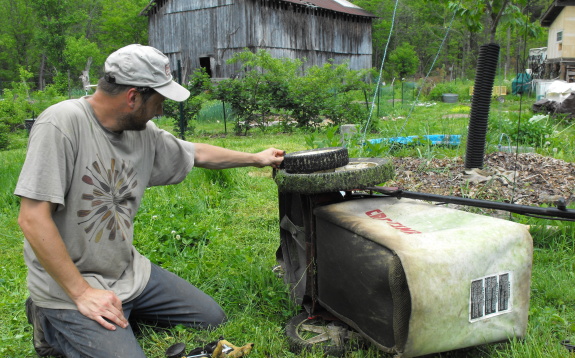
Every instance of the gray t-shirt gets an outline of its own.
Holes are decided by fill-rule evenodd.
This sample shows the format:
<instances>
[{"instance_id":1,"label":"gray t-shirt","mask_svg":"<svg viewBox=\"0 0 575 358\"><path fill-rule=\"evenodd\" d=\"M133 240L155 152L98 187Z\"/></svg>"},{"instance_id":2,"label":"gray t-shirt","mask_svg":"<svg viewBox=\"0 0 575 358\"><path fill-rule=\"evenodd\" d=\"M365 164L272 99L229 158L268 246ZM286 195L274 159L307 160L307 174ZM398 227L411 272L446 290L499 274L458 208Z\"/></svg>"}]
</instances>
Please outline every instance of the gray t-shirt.
<instances>
[{"instance_id":1,"label":"gray t-shirt","mask_svg":"<svg viewBox=\"0 0 575 358\"><path fill-rule=\"evenodd\" d=\"M27 156L14 193L19 196L58 204L53 217L73 262L92 287L114 291L123 302L130 301L142 292L150 276L150 262L133 247L133 221L146 187L178 183L184 179L194 165L194 145L176 138L150 121L144 131L125 131L119 134L111 132L102 127L96 118L92 108L85 98L61 102L49 108L38 117L30 134ZM41 266L29 244L25 240L24 249L25 260L28 267L28 285L32 298L38 306L59 309L76 309L75 305L62 289Z\"/></svg>"}]
</instances>

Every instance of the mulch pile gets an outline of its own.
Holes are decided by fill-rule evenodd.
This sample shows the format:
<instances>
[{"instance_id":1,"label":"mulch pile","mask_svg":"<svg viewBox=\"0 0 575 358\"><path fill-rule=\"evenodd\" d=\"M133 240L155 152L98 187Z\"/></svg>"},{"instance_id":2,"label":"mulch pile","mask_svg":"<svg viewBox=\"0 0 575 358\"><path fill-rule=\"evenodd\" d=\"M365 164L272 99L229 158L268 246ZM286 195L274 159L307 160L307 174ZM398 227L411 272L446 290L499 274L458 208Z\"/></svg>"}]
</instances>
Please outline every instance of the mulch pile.
<instances>
[{"instance_id":1,"label":"mulch pile","mask_svg":"<svg viewBox=\"0 0 575 358\"><path fill-rule=\"evenodd\" d=\"M396 186L404 190L444 195L448 195L478 199L508 202L525 205L555 204L561 197L568 203L575 200L575 164L533 153L514 153L496 152L485 155L482 169L466 170L464 166L464 158L427 159L415 158L393 158L396 174L395 180L386 183L386 186Z\"/></svg>"}]
</instances>

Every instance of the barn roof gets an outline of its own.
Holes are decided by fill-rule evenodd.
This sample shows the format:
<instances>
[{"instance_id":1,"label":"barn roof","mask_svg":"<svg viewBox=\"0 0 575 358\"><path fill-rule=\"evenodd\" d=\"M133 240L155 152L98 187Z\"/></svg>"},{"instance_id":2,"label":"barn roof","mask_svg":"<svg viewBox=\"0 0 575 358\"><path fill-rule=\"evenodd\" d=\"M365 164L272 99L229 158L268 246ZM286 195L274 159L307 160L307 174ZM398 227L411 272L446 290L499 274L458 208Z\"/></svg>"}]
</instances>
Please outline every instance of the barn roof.
<instances>
[{"instance_id":1,"label":"barn roof","mask_svg":"<svg viewBox=\"0 0 575 358\"><path fill-rule=\"evenodd\" d=\"M541 25L544 27L548 27L552 25L552 24L562 11L564 7L569 6L575 6L575 0L554 0L552 3L543 15L541 19Z\"/></svg>"},{"instance_id":2,"label":"barn roof","mask_svg":"<svg viewBox=\"0 0 575 358\"><path fill-rule=\"evenodd\" d=\"M376 17L376 16L368 12L346 0L279 0L311 7L317 7L338 12L361 16L372 17Z\"/></svg>"},{"instance_id":3,"label":"barn roof","mask_svg":"<svg viewBox=\"0 0 575 358\"><path fill-rule=\"evenodd\" d=\"M301 6L313 8L319 8L336 12L365 17L378 17L370 13L346 0L272 0L270 1L286 2L295 4ZM155 0L151 0L144 10L139 15L146 15L157 6L158 1Z\"/></svg>"}]
</instances>

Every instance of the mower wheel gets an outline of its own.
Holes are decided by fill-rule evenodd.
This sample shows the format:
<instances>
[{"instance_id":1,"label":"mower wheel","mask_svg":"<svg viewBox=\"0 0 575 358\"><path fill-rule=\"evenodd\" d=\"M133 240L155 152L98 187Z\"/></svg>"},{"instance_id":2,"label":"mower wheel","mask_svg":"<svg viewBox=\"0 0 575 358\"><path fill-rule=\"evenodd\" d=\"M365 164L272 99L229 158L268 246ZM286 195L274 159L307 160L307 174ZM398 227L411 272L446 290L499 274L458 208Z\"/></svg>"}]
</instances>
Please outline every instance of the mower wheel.
<instances>
[{"instance_id":1,"label":"mower wheel","mask_svg":"<svg viewBox=\"0 0 575 358\"><path fill-rule=\"evenodd\" d=\"M298 354L304 351L311 351L315 349L323 351L327 355L341 357L350 349L357 349L363 344L357 344L364 340L357 332L353 331L344 323L340 321L327 321L319 317L309 318L307 312L303 312L289 320L286 326L286 332L290 345L290 350L294 353Z\"/></svg>"},{"instance_id":2,"label":"mower wheel","mask_svg":"<svg viewBox=\"0 0 575 358\"><path fill-rule=\"evenodd\" d=\"M329 147L295 152L286 154L282 163L282 168L289 173L309 173L324 170L333 169L347 165L349 161L348 150L344 147Z\"/></svg>"},{"instance_id":3,"label":"mower wheel","mask_svg":"<svg viewBox=\"0 0 575 358\"><path fill-rule=\"evenodd\" d=\"M185 355L185 351L186 347L185 343L177 343L175 344L174 344L167 348L166 353L165 353L167 358L179 358Z\"/></svg>"},{"instance_id":4,"label":"mower wheel","mask_svg":"<svg viewBox=\"0 0 575 358\"><path fill-rule=\"evenodd\" d=\"M393 164L390 160L382 158L352 158L348 164L334 170L317 172L306 174L295 174L289 173L285 170L280 170L276 173L275 178L276 183L280 192L289 192L305 194L313 194L342 191L359 190L363 189L367 187L380 184L392 178L394 174Z\"/></svg>"}]
</instances>

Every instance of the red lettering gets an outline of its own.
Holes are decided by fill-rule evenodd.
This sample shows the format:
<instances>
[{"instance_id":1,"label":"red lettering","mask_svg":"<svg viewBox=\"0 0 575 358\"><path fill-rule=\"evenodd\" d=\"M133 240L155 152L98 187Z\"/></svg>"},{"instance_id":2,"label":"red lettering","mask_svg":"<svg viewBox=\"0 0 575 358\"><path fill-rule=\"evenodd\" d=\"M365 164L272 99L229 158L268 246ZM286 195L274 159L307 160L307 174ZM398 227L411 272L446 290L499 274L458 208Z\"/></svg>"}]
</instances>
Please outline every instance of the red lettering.
<instances>
[{"instance_id":1,"label":"red lettering","mask_svg":"<svg viewBox=\"0 0 575 358\"><path fill-rule=\"evenodd\" d=\"M421 234L421 232L408 228L404 228L406 229L402 229L401 231L407 234Z\"/></svg>"},{"instance_id":2,"label":"red lettering","mask_svg":"<svg viewBox=\"0 0 575 358\"><path fill-rule=\"evenodd\" d=\"M377 209L375 210L369 211L365 213L366 215L371 217L372 215L373 217L373 213L383 214L383 212L381 210Z\"/></svg>"},{"instance_id":3,"label":"red lettering","mask_svg":"<svg viewBox=\"0 0 575 358\"><path fill-rule=\"evenodd\" d=\"M380 210L376 209L371 211L365 212L366 215L373 219L389 222L389 225L394 228L406 234L421 234L421 232L415 230L405 226L402 224L398 222L393 222L393 220L387 217L387 215Z\"/></svg>"}]
</instances>

